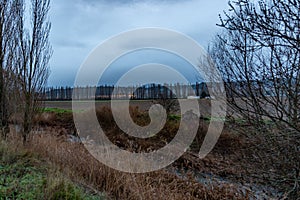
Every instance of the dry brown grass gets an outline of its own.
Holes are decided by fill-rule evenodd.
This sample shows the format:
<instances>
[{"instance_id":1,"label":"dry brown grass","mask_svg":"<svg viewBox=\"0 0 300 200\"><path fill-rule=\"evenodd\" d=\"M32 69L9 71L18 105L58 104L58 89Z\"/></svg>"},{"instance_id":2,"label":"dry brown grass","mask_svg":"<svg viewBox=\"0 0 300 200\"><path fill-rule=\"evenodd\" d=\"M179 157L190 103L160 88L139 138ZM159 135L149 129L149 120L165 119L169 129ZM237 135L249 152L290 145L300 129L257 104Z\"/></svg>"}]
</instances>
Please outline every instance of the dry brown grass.
<instances>
[{"instance_id":1,"label":"dry brown grass","mask_svg":"<svg viewBox=\"0 0 300 200\"><path fill-rule=\"evenodd\" d=\"M168 119L166 124L162 130L154 136L150 138L144 139L129 136L119 128L114 119L110 107L104 107L97 110L97 117L100 124L110 141L121 148L133 152L148 152L153 151L159 149L163 147L174 138L179 127L179 121L170 119ZM142 126L148 125L150 123L150 119L147 112L141 110L136 106L130 106L129 111L134 122L139 125ZM88 119L89 113L87 113L85 119Z\"/></svg>"},{"instance_id":2,"label":"dry brown grass","mask_svg":"<svg viewBox=\"0 0 300 200\"><path fill-rule=\"evenodd\" d=\"M196 156L207 130L208 122L201 118L198 133L189 151L167 169L145 174L132 174L120 172L107 167L92 157L81 143L72 143L67 141L68 135L74 127L73 121L69 114L65 116L58 116L42 119L40 125L44 126L44 134L32 134L28 146L31 151L36 152L56 165L73 179L100 191L104 191L110 195L112 199L250 199L260 198L254 196L257 190L274 190L270 192L264 191L265 199L273 196L282 197L291 197L290 192L297 180L295 171L300 162L299 157L299 137L295 134L286 135L281 132L260 133L252 127L247 126L243 127L239 124L227 124L214 150L205 159L201 160ZM110 140L116 145L126 150L135 152L150 151L160 148L173 138L178 129L179 121L173 118L169 119L163 130L153 138L144 140L131 137L122 132L115 124L109 107L103 107L97 111L98 119ZM131 115L136 123L144 125L150 122L147 113L135 106L130 108ZM193 172L201 174L212 174L212 176L219 177L225 181L216 180L209 184L196 181ZM173 168L187 172L185 176L181 177L171 172ZM18 140L16 136L12 136L12 140ZM239 133L243 130L245 134Z\"/></svg>"},{"instance_id":3,"label":"dry brown grass","mask_svg":"<svg viewBox=\"0 0 300 200\"><path fill-rule=\"evenodd\" d=\"M110 194L112 199L234 199L247 199L243 195L239 194L234 187L232 187L228 184L218 185L208 187L195 181L191 176L184 179L178 177L164 170L143 174L132 174L120 172L105 166L92 157L81 144L67 142L62 138L55 137L50 134L43 134L41 135L36 135L31 138L30 148L33 152L37 152L42 156L59 166L61 170L68 174L71 178L89 185L100 191L104 191L109 194Z\"/></svg>"},{"instance_id":4,"label":"dry brown grass","mask_svg":"<svg viewBox=\"0 0 300 200\"><path fill-rule=\"evenodd\" d=\"M38 116L36 120L39 122L39 126L43 126L44 133L31 134L27 146L28 150L38 153L42 157L47 159L73 180L81 183L99 191L104 191L113 199L247 199L247 194L244 194L233 185L227 184L204 184L197 182L192 175L188 175L184 178L170 172L170 170L164 170L143 174L136 174L124 173L110 168L104 165L92 157L82 144L69 142L67 133L71 131L64 127L72 127L73 122L68 115L64 117L51 114ZM104 107L97 111L97 116L103 127L107 131L107 135L111 140L117 144L122 143L122 148L132 151L140 152L145 150L150 151L165 145L165 141L169 141L173 138L173 134L177 132L179 121L172 119L168 120L167 124L158 136L145 140L136 139L128 136L117 128L112 117L110 108ZM130 108L130 112L135 122L141 125L149 124L149 116L144 112L140 110L135 106ZM20 141L18 135L10 135L12 141ZM202 128L198 138L199 142L204 135L201 135L205 128ZM137 147L132 147L130 140L139 145ZM179 165L187 161L186 160L181 163L180 159L177 163Z\"/></svg>"}]
</instances>

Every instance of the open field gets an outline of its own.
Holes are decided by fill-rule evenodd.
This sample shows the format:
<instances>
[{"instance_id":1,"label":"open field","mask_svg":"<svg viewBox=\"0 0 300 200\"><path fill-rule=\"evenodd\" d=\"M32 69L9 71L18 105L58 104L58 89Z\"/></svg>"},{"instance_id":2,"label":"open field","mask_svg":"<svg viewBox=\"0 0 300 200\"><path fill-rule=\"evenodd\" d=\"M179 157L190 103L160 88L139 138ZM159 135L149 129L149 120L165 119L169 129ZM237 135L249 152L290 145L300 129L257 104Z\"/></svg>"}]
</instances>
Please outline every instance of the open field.
<instances>
[{"instance_id":1,"label":"open field","mask_svg":"<svg viewBox=\"0 0 300 200\"><path fill-rule=\"evenodd\" d=\"M47 108L56 108L68 110L72 110L72 101L45 101L44 103L43 101L43 106ZM130 106L134 107L138 107L140 110L145 111L149 110L150 106L156 103L158 103L154 100L131 100L130 102ZM199 105L201 107L199 107L201 114L205 116L209 116L210 114L210 100L205 99L201 99ZM102 100L104 101L95 101L95 107L99 109L103 108L104 107L110 107L111 102L110 101L106 101ZM89 102L87 101L77 101L77 105L83 109L85 109L87 106ZM121 105L125 102L121 100L115 100L116 103ZM177 111L178 112L180 112L179 107ZM183 100L186 101L190 101L188 100Z\"/></svg>"},{"instance_id":2,"label":"open field","mask_svg":"<svg viewBox=\"0 0 300 200\"><path fill-rule=\"evenodd\" d=\"M57 108L69 110L72 110L72 101L47 101L43 103L46 108ZM146 101L147 100L143 101L131 101L131 105L134 106L138 106L142 109L146 109L153 103L150 101ZM110 104L110 101L96 101L95 104L97 108L100 108L111 105ZM88 101L81 101L78 103L80 103L83 109L87 107ZM121 103L122 103L122 100L118 101Z\"/></svg>"},{"instance_id":3,"label":"open field","mask_svg":"<svg viewBox=\"0 0 300 200\"><path fill-rule=\"evenodd\" d=\"M46 102L46 106L60 109L50 109L36 117L36 126L30 136L29 142L25 147L27 151L34 153L51 163L70 179L85 184L97 192L107 194L107 198L116 199L296 199L299 194L299 175L297 171L300 162L299 153L300 139L298 134L290 131L280 132L271 124L266 125L269 131L257 130L250 125L238 121L226 122L223 132L217 144L211 153L203 159L198 158L198 153L209 124L209 120L201 118L197 135L189 150L178 160L166 168L155 172L140 174L133 174L125 173L109 168L93 158L85 148L77 137L71 111L64 112L62 111L70 109L70 102ZM169 115L166 125L156 136L149 139L140 139L129 136L116 126L107 102L97 102L97 116L101 126L112 143L120 148L130 152L151 152L163 147L166 143L171 141L177 132L180 121L175 115ZM142 125L149 123L149 117L146 111L152 102L145 102L133 101L129 109L135 123ZM18 144L21 139L16 126L12 126L8 141ZM90 113L78 113L88 116Z\"/></svg>"}]
</instances>

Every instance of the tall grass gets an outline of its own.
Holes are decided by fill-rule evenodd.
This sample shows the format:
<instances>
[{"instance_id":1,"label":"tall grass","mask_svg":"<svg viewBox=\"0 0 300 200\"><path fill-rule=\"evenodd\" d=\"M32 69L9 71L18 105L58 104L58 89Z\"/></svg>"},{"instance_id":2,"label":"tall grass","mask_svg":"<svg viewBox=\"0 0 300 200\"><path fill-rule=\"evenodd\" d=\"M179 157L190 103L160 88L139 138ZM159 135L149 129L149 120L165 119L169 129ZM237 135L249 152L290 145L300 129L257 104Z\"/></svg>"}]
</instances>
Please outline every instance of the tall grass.
<instances>
[{"instance_id":1,"label":"tall grass","mask_svg":"<svg viewBox=\"0 0 300 200\"><path fill-rule=\"evenodd\" d=\"M30 145L33 152L37 152L60 168L65 173L74 180L85 183L100 191L104 191L111 195L112 198L119 199L230 199L228 198L244 199L243 195L239 195L235 188L225 184L209 188L202 184L201 184L191 177L184 179L181 178L164 170L143 174L136 174L124 173L110 168L95 160L86 150L81 144L75 143L69 143L58 139L50 134L45 134L41 135L37 135L33 137Z\"/></svg>"},{"instance_id":2,"label":"tall grass","mask_svg":"<svg viewBox=\"0 0 300 200\"><path fill-rule=\"evenodd\" d=\"M121 172L108 167L96 160L84 147L82 143L74 143L68 142L66 135L61 135L53 134L53 130L49 129L45 133L32 135L28 149L32 152L38 153L41 157L45 158L59 168L60 170L74 181L87 185L97 191L104 191L113 199L209 199L247 199L247 195L239 191L236 187L226 183L219 185L208 185L198 182L194 177L190 176L183 178L165 169L154 172L142 174L133 174ZM117 141L121 141L124 149L135 152L146 151L151 151L162 146L167 142L173 138L177 131L179 124L179 119L172 117L169 118L163 130L155 137L146 140L142 140L130 137L121 131L115 124L109 107L105 107L97 111L97 116L102 127L106 130L107 134L111 141L118 145ZM135 122L142 125L149 123L149 118L147 114L136 107L131 107L130 112ZM203 123L203 127L199 131L198 142L200 143L206 128ZM65 123L69 124L74 122L65 120L57 119L61 125ZM43 118L44 124L48 124L55 123L56 119L48 121ZM137 146L130 146L135 142Z\"/></svg>"},{"instance_id":3,"label":"tall grass","mask_svg":"<svg viewBox=\"0 0 300 200\"><path fill-rule=\"evenodd\" d=\"M0 153L1 157L0 162L0 199L43 199L48 200L67 199L84 200L82 199L91 200L99 200L104 198L103 194L97 195L93 194L85 188L74 183L66 176L57 170L57 168L44 160L37 154L19 145L15 145L19 143L16 140L14 143L1 141L0 144Z\"/></svg>"}]
</instances>

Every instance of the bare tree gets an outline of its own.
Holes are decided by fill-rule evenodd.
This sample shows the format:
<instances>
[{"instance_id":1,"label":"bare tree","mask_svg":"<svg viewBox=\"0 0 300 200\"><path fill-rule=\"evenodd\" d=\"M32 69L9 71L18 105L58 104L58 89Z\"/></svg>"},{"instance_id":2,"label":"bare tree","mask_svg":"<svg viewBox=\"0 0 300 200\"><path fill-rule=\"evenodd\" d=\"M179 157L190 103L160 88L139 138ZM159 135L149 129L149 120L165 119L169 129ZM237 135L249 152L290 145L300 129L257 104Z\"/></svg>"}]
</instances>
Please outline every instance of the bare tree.
<instances>
[{"instance_id":1,"label":"bare tree","mask_svg":"<svg viewBox=\"0 0 300 200\"><path fill-rule=\"evenodd\" d=\"M223 76L226 86L229 106L251 122L257 125L261 124L265 119L269 119L273 121L278 125L284 125L294 130L300 131L300 2L297 0L288 0L284 1L272 0L264 1L238 0L233 2L229 2L230 11L220 18L221 23L218 25L224 28L222 33L218 35L215 41L209 50L211 56L217 65Z\"/></svg>"},{"instance_id":2,"label":"bare tree","mask_svg":"<svg viewBox=\"0 0 300 200\"><path fill-rule=\"evenodd\" d=\"M21 95L24 101L23 110L23 141L26 142L27 136L30 132L32 128L33 122L32 120L39 107L39 93L40 95L47 81L49 73L49 61L52 54L52 49L49 41L49 37L51 26L51 24L48 20L48 14L50 7L50 0L31 0L31 8L30 12L31 16L31 24L29 28L26 25L24 14L25 8L24 1L20 1L21 11L23 14L20 15L21 19L18 25L19 30L18 33L19 42L18 55L18 73L21 86Z\"/></svg>"},{"instance_id":3,"label":"bare tree","mask_svg":"<svg viewBox=\"0 0 300 200\"><path fill-rule=\"evenodd\" d=\"M16 27L15 25L18 19L17 14L17 1L9 0L1 0L0 3L0 126L2 134L5 138L9 130L9 119L13 111L11 109L13 105L10 100L12 99L12 95L14 91L12 88L13 84L14 68L16 40L15 41Z\"/></svg>"}]
</instances>

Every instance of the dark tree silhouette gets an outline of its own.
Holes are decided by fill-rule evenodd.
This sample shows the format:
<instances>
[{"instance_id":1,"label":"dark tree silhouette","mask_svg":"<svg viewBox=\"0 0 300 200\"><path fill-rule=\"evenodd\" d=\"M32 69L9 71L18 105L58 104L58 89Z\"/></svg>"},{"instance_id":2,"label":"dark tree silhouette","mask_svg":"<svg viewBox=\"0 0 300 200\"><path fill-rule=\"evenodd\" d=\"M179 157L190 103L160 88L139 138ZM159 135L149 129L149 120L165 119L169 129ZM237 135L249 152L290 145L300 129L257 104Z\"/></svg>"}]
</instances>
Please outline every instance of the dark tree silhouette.
<instances>
[{"instance_id":1,"label":"dark tree silhouette","mask_svg":"<svg viewBox=\"0 0 300 200\"><path fill-rule=\"evenodd\" d=\"M209 51L212 57L222 74L226 85L229 106L251 122L252 123L259 126L266 119L270 119L278 125L282 126L295 130L300 131L300 25L300 2L297 0L288 0L284 1L272 0L262 1L238 0L229 2L230 10L221 17L219 26L223 28L223 32L217 36L215 42L210 46Z\"/></svg>"},{"instance_id":2,"label":"dark tree silhouette","mask_svg":"<svg viewBox=\"0 0 300 200\"><path fill-rule=\"evenodd\" d=\"M42 93L48 78L49 72L49 61L52 54L52 49L49 40L49 35L51 27L51 24L48 20L48 12L50 8L50 0L31 0L31 23L30 27L26 27L24 15L25 6L24 1L20 1L21 11L19 25L18 37L19 41L18 56L18 72L21 84L21 95L24 101L23 110L23 141L25 142L28 134L29 134L32 128L33 118L38 109L39 96L38 95Z\"/></svg>"},{"instance_id":3,"label":"dark tree silhouette","mask_svg":"<svg viewBox=\"0 0 300 200\"><path fill-rule=\"evenodd\" d=\"M15 78L14 74L15 68L15 53L16 41L14 36L16 35L16 25L18 18L18 1L8 0L0 0L0 131L5 138L9 130L9 119L13 111L12 110L13 105L12 101L14 89Z\"/></svg>"}]
</instances>

